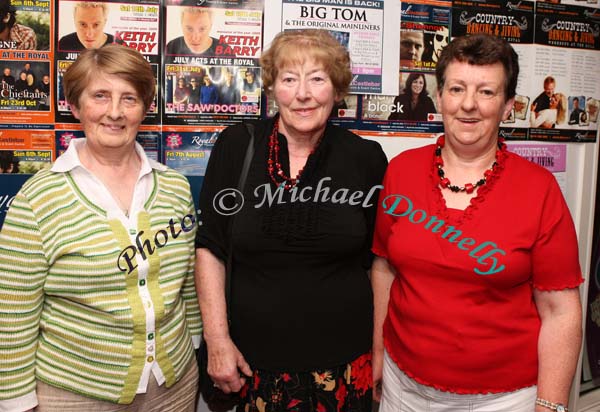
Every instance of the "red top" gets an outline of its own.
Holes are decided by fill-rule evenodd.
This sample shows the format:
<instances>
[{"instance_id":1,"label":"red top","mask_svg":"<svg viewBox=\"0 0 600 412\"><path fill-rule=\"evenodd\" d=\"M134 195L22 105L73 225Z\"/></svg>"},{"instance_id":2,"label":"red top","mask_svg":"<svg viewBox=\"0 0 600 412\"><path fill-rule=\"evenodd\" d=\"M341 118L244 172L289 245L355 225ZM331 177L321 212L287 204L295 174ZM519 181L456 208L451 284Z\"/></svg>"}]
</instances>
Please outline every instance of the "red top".
<instances>
[{"instance_id":1,"label":"red top","mask_svg":"<svg viewBox=\"0 0 600 412\"><path fill-rule=\"evenodd\" d=\"M494 172L466 210L447 209L438 185L439 179L433 165L435 145L404 152L392 160L387 170L378 210L373 249L375 254L387 258L398 274L391 287L389 305L383 333L386 349L399 368L418 382L441 390L466 394L507 392L537 384L537 348L540 320L532 295L534 287L541 290L557 290L576 287L583 281L578 260L577 240L572 219L557 183L550 172L512 153L501 152Z\"/></svg>"}]
</instances>

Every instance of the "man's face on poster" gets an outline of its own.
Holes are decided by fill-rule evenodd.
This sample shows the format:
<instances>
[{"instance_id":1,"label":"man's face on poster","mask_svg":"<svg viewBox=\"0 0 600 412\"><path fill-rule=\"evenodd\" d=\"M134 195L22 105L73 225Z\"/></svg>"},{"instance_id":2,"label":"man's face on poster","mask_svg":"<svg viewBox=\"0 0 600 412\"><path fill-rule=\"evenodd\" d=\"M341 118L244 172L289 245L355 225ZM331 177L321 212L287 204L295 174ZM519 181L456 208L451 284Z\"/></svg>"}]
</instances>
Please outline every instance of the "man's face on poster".
<instances>
[{"instance_id":1,"label":"man's face on poster","mask_svg":"<svg viewBox=\"0 0 600 412\"><path fill-rule=\"evenodd\" d=\"M435 32L433 39L433 44L434 52L433 54L436 62L439 58L443 48L448 45L449 35L448 28L444 27L443 28Z\"/></svg>"},{"instance_id":2,"label":"man's face on poster","mask_svg":"<svg viewBox=\"0 0 600 412\"><path fill-rule=\"evenodd\" d=\"M106 17L102 7L77 7L75 11L75 21L77 36L79 40L87 49L94 48L98 48L104 45L106 38L104 32L104 27L106 23Z\"/></svg>"},{"instance_id":3,"label":"man's face on poster","mask_svg":"<svg viewBox=\"0 0 600 412\"><path fill-rule=\"evenodd\" d=\"M402 66L414 67L414 62L420 61L424 50L424 41L423 32L417 31L401 31L400 48L400 60Z\"/></svg>"},{"instance_id":4,"label":"man's face on poster","mask_svg":"<svg viewBox=\"0 0 600 412\"><path fill-rule=\"evenodd\" d=\"M554 94L555 86L555 82L550 81L544 83L544 93L549 97L553 96Z\"/></svg>"},{"instance_id":5,"label":"man's face on poster","mask_svg":"<svg viewBox=\"0 0 600 412\"><path fill-rule=\"evenodd\" d=\"M7 77L11 75L11 69L7 67L5 68L4 68L3 72L4 76L8 76Z\"/></svg>"},{"instance_id":6,"label":"man's face on poster","mask_svg":"<svg viewBox=\"0 0 600 412\"><path fill-rule=\"evenodd\" d=\"M48 75L44 75L42 79L42 82L45 84L49 84L50 80L49 76Z\"/></svg>"},{"instance_id":7,"label":"man's face on poster","mask_svg":"<svg viewBox=\"0 0 600 412\"><path fill-rule=\"evenodd\" d=\"M182 16L182 26L184 41L188 48L194 53L200 53L207 49L209 45L207 41L209 37L212 24L209 13L196 13L184 12Z\"/></svg>"}]
</instances>

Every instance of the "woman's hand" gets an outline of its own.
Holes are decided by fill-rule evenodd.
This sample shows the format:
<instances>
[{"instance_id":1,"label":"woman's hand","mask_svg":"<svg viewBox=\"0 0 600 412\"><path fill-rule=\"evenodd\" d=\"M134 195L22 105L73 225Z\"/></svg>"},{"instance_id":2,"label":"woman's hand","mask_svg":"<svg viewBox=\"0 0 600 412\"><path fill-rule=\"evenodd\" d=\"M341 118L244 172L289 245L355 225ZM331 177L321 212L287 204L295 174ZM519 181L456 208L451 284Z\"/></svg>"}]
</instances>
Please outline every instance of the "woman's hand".
<instances>
[{"instance_id":1,"label":"woman's hand","mask_svg":"<svg viewBox=\"0 0 600 412\"><path fill-rule=\"evenodd\" d=\"M238 392L246 382L246 377L252 376L252 371L242 355L231 339L229 334L225 296L225 265L207 249L199 248L196 252L196 287L204 326L203 335L207 345L208 357L208 363L207 372L217 386L225 393Z\"/></svg>"},{"instance_id":2,"label":"woman's hand","mask_svg":"<svg viewBox=\"0 0 600 412\"><path fill-rule=\"evenodd\" d=\"M241 353L229 337L217 338L207 341L208 357L208 364L207 371L216 386L226 393L235 392L239 392L246 381L246 377L250 377L252 374L250 367Z\"/></svg>"},{"instance_id":3,"label":"woman's hand","mask_svg":"<svg viewBox=\"0 0 600 412\"><path fill-rule=\"evenodd\" d=\"M381 402L382 386L382 375L384 354L383 347L379 348L374 347L372 354L372 362L373 384L373 400L377 402Z\"/></svg>"},{"instance_id":4,"label":"woman's hand","mask_svg":"<svg viewBox=\"0 0 600 412\"><path fill-rule=\"evenodd\" d=\"M382 376L384 356L383 325L387 312L391 286L395 277L395 271L385 258L379 257L375 257L371 270L371 281L374 299L374 326L372 356L373 382L373 399L378 402L381 400L382 388Z\"/></svg>"}]
</instances>

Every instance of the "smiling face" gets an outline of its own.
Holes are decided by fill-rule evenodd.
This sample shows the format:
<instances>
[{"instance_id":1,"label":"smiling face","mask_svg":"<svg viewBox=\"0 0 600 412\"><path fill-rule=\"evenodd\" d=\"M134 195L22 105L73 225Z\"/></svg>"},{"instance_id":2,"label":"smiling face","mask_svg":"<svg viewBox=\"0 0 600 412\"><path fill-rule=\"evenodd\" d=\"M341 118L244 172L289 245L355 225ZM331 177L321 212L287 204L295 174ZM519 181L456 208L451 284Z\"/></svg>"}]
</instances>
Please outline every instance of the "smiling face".
<instances>
[{"instance_id":1,"label":"smiling face","mask_svg":"<svg viewBox=\"0 0 600 412\"><path fill-rule=\"evenodd\" d=\"M106 21L106 17L102 7L77 7L74 16L77 35L78 39L87 49L96 48L103 46L107 39L107 35L103 32Z\"/></svg>"},{"instance_id":2,"label":"smiling face","mask_svg":"<svg viewBox=\"0 0 600 412\"><path fill-rule=\"evenodd\" d=\"M501 63L497 63L490 65L472 65L454 60L447 67L445 73L445 80L443 88L437 95L439 109L443 116L444 129L447 141L454 146L470 147L478 151L487 149L496 144L500 122L508 118L515 99L506 100L504 91L506 74Z\"/></svg>"},{"instance_id":3,"label":"smiling face","mask_svg":"<svg viewBox=\"0 0 600 412\"><path fill-rule=\"evenodd\" d=\"M212 25L211 18L209 13L198 13L184 12L182 15L182 26L184 41L188 48L194 53L202 53L213 43L209 36Z\"/></svg>"},{"instance_id":4,"label":"smiling face","mask_svg":"<svg viewBox=\"0 0 600 412\"><path fill-rule=\"evenodd\" d=\"M544 92L548 97L552 97L553 93L554 95L555 86L555 82L553 81L548 81L544 82Z\"/></svg>"},{"instance_id":5,"label":"smiling face","mask_svg":"<svg viewBox=\"0 0 600 412\"><path fill-rule=\"evenodd\" d=\"M291 65L283 68L279 71L273 87L274 97L279 108L280 118L279 127L281 132L287 136L312 136L323 133L328 118L335 101L338 97L328 73L324 70L323 66L312 59L308 59L304 63Z\"/></svg>"},{"instance_id":6,"label":"smiling face","mask_svg":"<svg viewBox=\"0 0 600 412\"><path fill-rule=\"evenodd\" d=\"M87 139L87 144L89 148L96 151L126 148L133 145L140 125L145 115L143 102L133 86L118 76L100 73L91 78L90 83L83 91L76 107L72 105L73 115L80 120Z\"/></svg>"},{"instance_id":7,"label":"smiling face","mask_svg":"<svg viewBox=\"0 0 600 412\"><path fill-rule=\"evenodd\" d=\"M422 75L421 75L415 79L411 84L411 89L413 96L417 96L423 91L424 85L425 84L424 79Z\"/></svg>"}]
</instances>

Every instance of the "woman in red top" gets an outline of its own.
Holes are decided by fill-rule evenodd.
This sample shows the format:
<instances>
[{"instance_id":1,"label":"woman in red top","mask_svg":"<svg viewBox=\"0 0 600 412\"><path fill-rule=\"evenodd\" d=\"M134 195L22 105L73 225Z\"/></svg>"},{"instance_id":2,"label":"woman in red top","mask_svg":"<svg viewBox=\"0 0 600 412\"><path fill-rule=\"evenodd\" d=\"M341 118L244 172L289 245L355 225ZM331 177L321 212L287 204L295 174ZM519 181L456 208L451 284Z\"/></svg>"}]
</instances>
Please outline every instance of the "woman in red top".
<instances>
[{"instance_id":1,"label":"woman in red top","mask_svg":"<svg viewBox=\"0 0 600 412\"><path fill-rule=\"evenodd\" d=\"M565 411L581 343L581 315L578 285L582 282L575 230L566 204L556 181L550 172L509 152L498 136L500 122L508 117L513 105L519 69L517 54L506 41L487 35L475 35L456 39L444 49L436 68L438 108L443 115L445 134L433 145L403 152L392 161L387 170L378 210L373 250L377 256L371 273L375 301L373 367L375 385L382 382L381 411L456 411L532 412Z\"/></svg>"}]
</instances>

